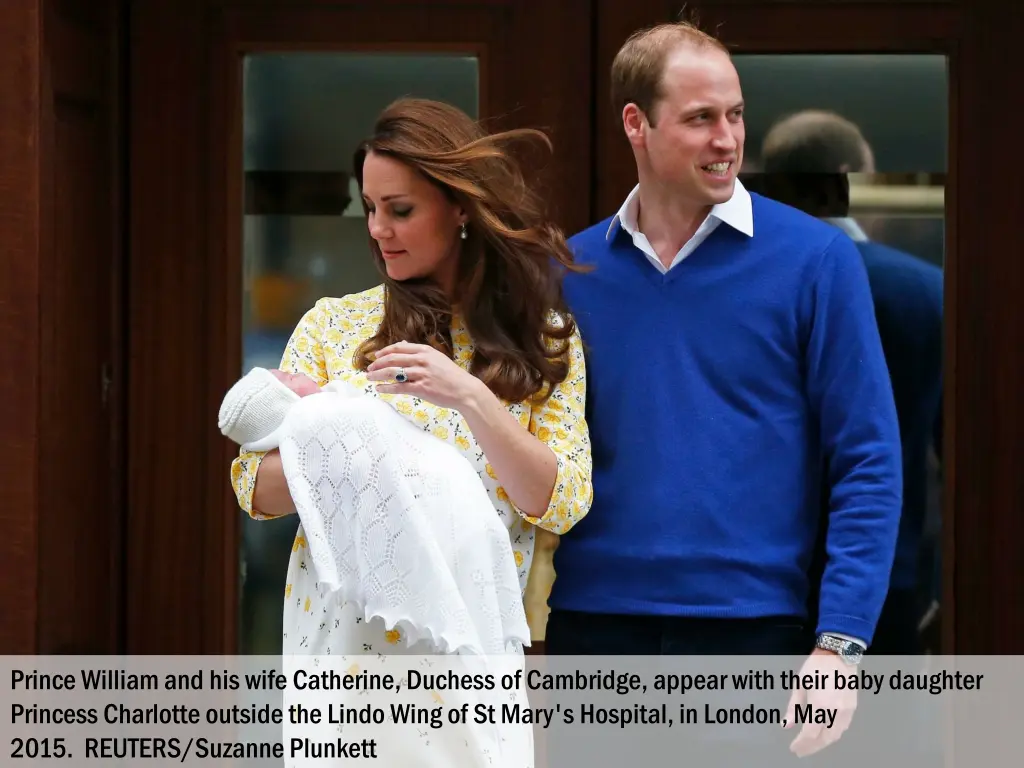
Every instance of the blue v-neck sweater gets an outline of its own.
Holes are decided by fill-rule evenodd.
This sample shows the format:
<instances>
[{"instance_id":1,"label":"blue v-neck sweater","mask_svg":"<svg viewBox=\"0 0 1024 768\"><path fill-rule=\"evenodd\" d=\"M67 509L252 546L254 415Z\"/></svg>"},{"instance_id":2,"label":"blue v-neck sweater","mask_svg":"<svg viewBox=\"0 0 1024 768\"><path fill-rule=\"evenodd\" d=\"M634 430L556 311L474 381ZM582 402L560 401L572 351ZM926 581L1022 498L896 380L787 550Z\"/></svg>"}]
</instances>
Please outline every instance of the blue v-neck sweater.
<instances>
[{"instance_id":1,"label":"blue v-neck sweater","mask_svg":"<svg viewBox=\"0 0 1024 768\"><path fill-rule=\"evenodd\" d=\"M594 461L594 502L589 515L561 539L553 561L557 577L549 601L552 608L611 613L731 618L807 615L812 565L825 502L828 506L827 562L821 584L817 629L871 639L887 591L901 509L901 455L898 423L864 263L854 244L835 228L761 196L753 195L754 236L750 238L723 223L689 257L662 276L617 224L606 239L610 218L570 238L578 260L596 269L567 277L566 292L587 349L587 415Z\"/></svg>"}]
</instances>

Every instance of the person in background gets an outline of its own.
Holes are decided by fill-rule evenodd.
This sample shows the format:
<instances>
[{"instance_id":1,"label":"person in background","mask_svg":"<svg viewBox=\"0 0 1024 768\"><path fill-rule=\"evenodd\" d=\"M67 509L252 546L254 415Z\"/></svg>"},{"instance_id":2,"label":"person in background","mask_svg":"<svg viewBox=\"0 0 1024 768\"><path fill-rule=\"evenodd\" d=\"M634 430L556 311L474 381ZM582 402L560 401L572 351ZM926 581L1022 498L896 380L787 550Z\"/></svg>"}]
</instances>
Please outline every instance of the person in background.
<instances>
[{"instance_id":1,"label":"person in background","mask_svg":"<svg viewBox=\"0 0 1024 768\"><path fill-rule=\"evenodd\" d=\"M918 257L870 240L850 213L850 173L873 173L875 166L872 149L856 124L834 112L807 109L779 120L765 135L761 155L763 174L760 181L764 194L836 226L853 240L867 270L875 315L892 384L901 432L903 479L903 505L898 538L888 592L870 650L876 655L905 655L921 653L919 630L937 589L932 567L935 543L925 538L929 496L929 461L932 450L941 457L940 441L943 356L943 271Z\"/></svg>"},{"instance_id":2,"label":"person in background","mask_svg":"<svg viewBox=\"0 0 1024 768\"><path fill-rule=\"evenodd\" d=\"M846 671L858 662L873 637L887 589L902 504L898 421L863 262L852 242L829 224L746 190L737 179L744 152L744 99L738 75L724 44L688 22L661 24L631 35L611 66L612 99L635 159L639 182L614 215L569 238L578 262L593 269L566 278L566 296L588 346L588 416L594 463L594 502L586 521L558 541L546 641L549 654L798 655L807 671ZM811 754L840 737L854 715L855 691L818 690L797 692L788 702L834 707L840 713L832 729L805 723L789 748L798 755ZM809 568L818 535L822 492L829 500L827 547L816 625L808 626Z\"/></svg>"}]
</instances>

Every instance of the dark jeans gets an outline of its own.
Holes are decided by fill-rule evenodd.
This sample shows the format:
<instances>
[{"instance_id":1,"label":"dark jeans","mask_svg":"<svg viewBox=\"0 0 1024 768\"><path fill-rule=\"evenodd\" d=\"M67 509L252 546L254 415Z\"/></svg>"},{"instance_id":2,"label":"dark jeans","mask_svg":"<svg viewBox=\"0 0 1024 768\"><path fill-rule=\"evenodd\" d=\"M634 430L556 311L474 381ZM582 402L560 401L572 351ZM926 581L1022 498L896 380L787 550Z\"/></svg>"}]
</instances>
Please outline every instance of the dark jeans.
<instances>
[{"instance_id":1,"label":"dark jeans","mask_svg":"<svg viewBox=\"0 0 1024 768\"><path fill-rule=\"evenodd\" d=\"M545 650L548 655L634 655L638 656L675 655L725 656L734 655L807 655L814 647L813 628L808 628L801 619L790 617L773 617L750 619L715 619L601 614L556 610L551 610L546 627Z\"/></svg>"},{"instance_id":2,"label":"dark jeans","mask_svg":"<svg viewBox=\"0 0 1024 768\"><path fill-rule=\"evenodd\" d=\"M550 655L800 655L811 652L814 642L813 629L798 618L774 617L751 619L707 619L601 614L553 610L549 617L546 630L545 652ZM920 612L914 591L892 588L887 596L869 652L873 655L915 655L920 653L918 630Z\"/></svg>"}]
</instances>

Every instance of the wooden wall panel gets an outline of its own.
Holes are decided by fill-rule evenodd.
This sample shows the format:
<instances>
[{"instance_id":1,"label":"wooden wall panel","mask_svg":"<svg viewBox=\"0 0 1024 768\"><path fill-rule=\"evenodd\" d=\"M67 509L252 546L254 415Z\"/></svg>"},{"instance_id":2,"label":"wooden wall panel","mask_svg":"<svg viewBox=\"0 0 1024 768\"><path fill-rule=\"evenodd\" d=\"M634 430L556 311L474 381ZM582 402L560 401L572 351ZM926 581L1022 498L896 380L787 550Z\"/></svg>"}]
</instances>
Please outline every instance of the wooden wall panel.
<instances>
[{"instance_id":1,"label":"wooden wall panel","mask_svg":"<svg viewBox=\"0 0 1024 768\"><path fill-rule=\"evenodd\" d=\"M128 354L131 386L128 395L128 516L127 527L126 648L130 654L218 652L204 643L204 605L224 606L224 579L207 577L208 564L202 556L204 519L211 512L204 503L206 454L216 425L206 408L208 317L224 318L231 308L205 306L207 275L216 268L216 257L206 249L207 226L203 190L213 172L205 152L203 127L206 65L205 11L196 0L147 2L132 13L131 87L129 99L131 144L129 169L133 201L129 236L130 282Z\"/></svg>"},{"instance_id":2,"label":"wooden wall panel","mask_svg":"<svg viewBox=\"0 0 1024 768\"><path fill-rule=\"evenodd\" d=\"M123 507L119 484L122 382L118 341L121 334L119 134L119 13L116 1L46 0L42 2L5 3L0 11L0 57L0 93L14 97L0 124L0 252L0 347L4 372L0 379L4 438L0 447L4 493L0 514L3 530L0 651L51 653L66 652L113 653L119 649L122 600L120 583Z\"/></svg>"},{"instance_id":3,"label":"wooden wall panel","mask_svg":"<svg viewBox=\"0 0 1024 768\"><path fill-rule=\"evenodd\" d=\"M5 106L0 125L0 489L0 596L0 653L31 653L36 645L37 584L35 580L38 495L37 470L38 421L39 325L37 298L40 287L39 253L40 247L39 174L40 155L39 94L41 72L41 23L39 3L0 3L0 100Z\"/></svg>"},{"instance_id":4,"label":"wooden wall panel","mask_svg":"<svg viewBox=\"0 0 1024 768\"><path fill-rule=\"evenodd\" d=\"M954 318L950 348L954 369L945 416L954 427L945 444L953 457L952 500L946 511L955 518L949 578L955 601L954 651L959 654L1017 654L1024 651L1024 559L1017 544L1024 540L1024 297L1024 229L1020 224L1024 203L1024 158L1017 149L1024 131L1024 112L1004 109L1024 80L1024 62L1014 53L1024 29L1024 5L990 0L965 1L965 20L953 72L957 108L953 150L956 191L954 217L956 258L947 281L947 298ZM985 168L996 156L995 170Z\"/></svg>"}]
</instances>

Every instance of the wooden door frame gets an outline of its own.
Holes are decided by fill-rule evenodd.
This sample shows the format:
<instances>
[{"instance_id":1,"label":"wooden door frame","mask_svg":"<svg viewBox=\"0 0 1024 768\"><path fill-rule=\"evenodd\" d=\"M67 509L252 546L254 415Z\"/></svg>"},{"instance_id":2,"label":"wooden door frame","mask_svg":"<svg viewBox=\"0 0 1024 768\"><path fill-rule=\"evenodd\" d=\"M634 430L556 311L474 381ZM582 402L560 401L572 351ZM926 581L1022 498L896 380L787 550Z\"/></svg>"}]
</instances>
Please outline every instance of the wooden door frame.
<instances>
[{"instance_id":1,"label":"wooden door frame","mask_svg":"<svg viewBox=\"0 0 1024 768\"><path fill-rule=\"evenodd\" d=\"M1024 28L1024 13L1020 6L1009 12L995 0L873 2L869 0L699 0L686 4L704 29L714 32L736 53L938 53L949 61L949 155L946 193L945 332L942 653L975 654L1013 653L1021 649L1024 626L1024 560L1011 549L1024 538L1024 444L1024 410L1019 393L1024 392L1024 274L1024 231L1016 220L1024 206L1019 176L1005 166L1020 167L1020 156L1000 157L1001 173L986 171L982 157L993 147L1013 147L1024 129L1024 116L1004 114L998 107L1024 77L1024 65L1000 54L1017 44L1010 30ZM633 161L607 101L610 62L619 46L636 28L677 17L680 3L652 0L620 4L613 0L598 0L596 137L598 164L615 172L596 174L596 219L612 214L634 182Z\"/></svg>"},{"instance_id":2,"label":"wooden door frame","mask_svg":"<svg viewBox=\"0 0 1024 768\"><path fill-rule=\"evenodd\" d=\"M127 653L237 653L240 512L229 485L228 468L237 450L216 432L216 415L220 400L241 371L241 112L239 100L241 56L249 51L427 49L482 51L482 116L491 127L533 126L553 130L556 152L545 173L552 199L562 202L557 220L569 230L589 224L590 199L578 190L590 190L590 0L312 0L298 5L284 0L150 0L132 15L131 172L133 199L130 233L131 297L127 579ZM565 65L550 73L515 42L530 34L533 50L572 51ZM350 24L359 14L389 8L405 23L376 27L361 36ZM382 45L367 45L377 34Z\"/></svg>"}]
</instances>

